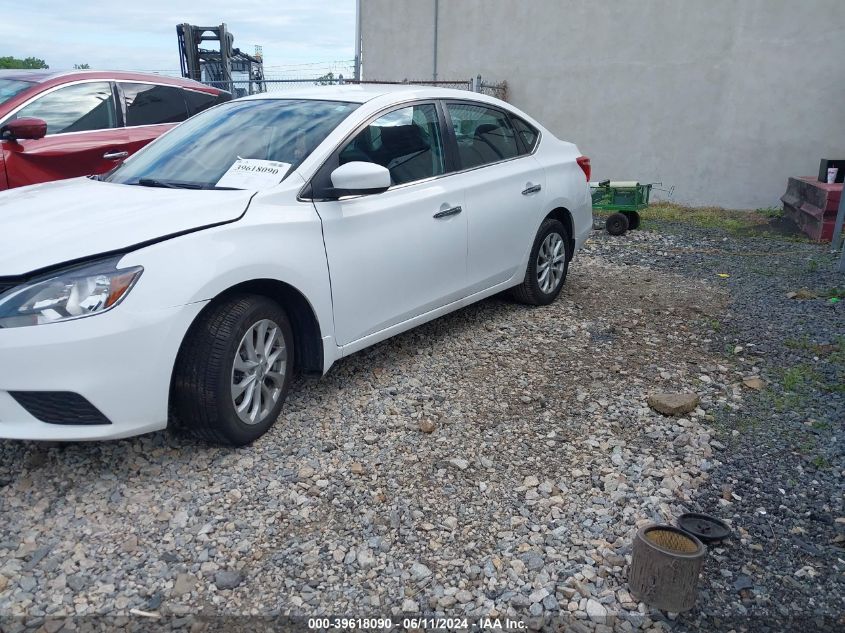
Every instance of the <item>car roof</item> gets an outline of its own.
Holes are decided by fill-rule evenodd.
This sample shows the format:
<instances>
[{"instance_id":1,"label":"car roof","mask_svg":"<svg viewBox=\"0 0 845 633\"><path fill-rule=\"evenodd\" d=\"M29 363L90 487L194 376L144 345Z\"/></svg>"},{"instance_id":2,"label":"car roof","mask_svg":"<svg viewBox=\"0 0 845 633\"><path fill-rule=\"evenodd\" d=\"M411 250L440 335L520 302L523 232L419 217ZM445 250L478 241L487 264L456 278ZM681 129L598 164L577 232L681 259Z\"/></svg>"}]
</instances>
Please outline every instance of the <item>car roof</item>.
<instances>
[{"instance_id":1,"label":"car roof","mask_svg":"<svg viewBox=\"0 0 845 633\"><path fill-rule=\"evenodd\" d=\"M71 81L86 79L101 79L147 81L178 86L198 90L217 93L223 91L190 79L150 73L126 71L91 70L68 70L62 71L46 69L14 69L12 70L0 70L0 79L13 79L41 84L49 82L54 83L63 83Z\"/></svg>"},{"instance_id":2,"label":"car roof","mask_svg":"<svg viewBox=\"0 0 845 633\"><path fill-rule=\"evenodd\" d=\"M404 84L373 84L351 84L324 86L291 87L244 97L240 99L306 99L363 103L376 99L402 101L421 98L444 99L468 99L501 104L497 99L466 90L452 89L424 85ZM272 86L268 81L268 88Z\"/></svg>"},{"instance_id":3,"label":"car roof","mask_svg":"<svg viewBox=\"0 0 845 633\"><path fill-rule=\"evenodd\" d=\"M463 89L443 88L435 86L408 84L345 84L341 85L288 87L270 92L259 93L233 100L235 103L250 100L276 100L291 99L337 101L365 104L372 109L387 107L418 99L448 99L480 102L504 109L522 118L545 134L549 134L548 130L535 119L523 111L511 104L485 94Z\"/></svg>"}]
</instances>

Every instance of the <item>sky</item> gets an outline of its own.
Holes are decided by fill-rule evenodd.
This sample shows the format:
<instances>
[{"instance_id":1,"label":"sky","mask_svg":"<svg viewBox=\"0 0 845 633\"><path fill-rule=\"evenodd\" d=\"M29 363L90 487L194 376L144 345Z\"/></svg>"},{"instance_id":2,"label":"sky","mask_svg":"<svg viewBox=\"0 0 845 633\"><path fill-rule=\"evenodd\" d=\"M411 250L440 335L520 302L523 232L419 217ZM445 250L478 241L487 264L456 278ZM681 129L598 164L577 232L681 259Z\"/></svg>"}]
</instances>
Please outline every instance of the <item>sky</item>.
<instances>
[{"instance_id":1,"label":"sky","mask_svg":"<svg viewBox=\"0 0 845 633\"><path fill-rule=\"evenodd\" d=\"M176 24L185 22L196 25L215 26L225 22L234 39L234 46L252 55L255 44L262 45L266 76L304 72L331 69L331 62L354 59L355 0L205 0L201 2L180 2L172 0L144 0L128 3L109 0L30 0L18 11L4 11L0 27L0 56L43 58L52 69L70 69L75 64L88 63L92 69L178 71L179 63Z\"/></svg>"}]
</instances>

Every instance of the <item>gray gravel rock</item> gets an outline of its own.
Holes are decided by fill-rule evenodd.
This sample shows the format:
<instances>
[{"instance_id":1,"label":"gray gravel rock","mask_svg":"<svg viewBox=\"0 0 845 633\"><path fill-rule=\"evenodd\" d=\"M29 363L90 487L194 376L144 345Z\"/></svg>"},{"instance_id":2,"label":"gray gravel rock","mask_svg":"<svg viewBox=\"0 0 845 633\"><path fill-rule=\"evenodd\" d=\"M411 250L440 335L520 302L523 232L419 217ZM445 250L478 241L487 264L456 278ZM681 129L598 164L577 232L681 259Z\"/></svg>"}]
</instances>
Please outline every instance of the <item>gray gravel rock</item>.
<instances>
[{"instance_id":1,"label":"gray gravel rock","mask_svg":"<svg viewBox=\"0 0 845 633\"><path fill-rule=\"evenodd\" d=\"M218 589L225 590L234 589L240 585L243 581L243 577L240 572L228 570L219 571L214 574L214 583Z\"/></svg>"}]
</instances>

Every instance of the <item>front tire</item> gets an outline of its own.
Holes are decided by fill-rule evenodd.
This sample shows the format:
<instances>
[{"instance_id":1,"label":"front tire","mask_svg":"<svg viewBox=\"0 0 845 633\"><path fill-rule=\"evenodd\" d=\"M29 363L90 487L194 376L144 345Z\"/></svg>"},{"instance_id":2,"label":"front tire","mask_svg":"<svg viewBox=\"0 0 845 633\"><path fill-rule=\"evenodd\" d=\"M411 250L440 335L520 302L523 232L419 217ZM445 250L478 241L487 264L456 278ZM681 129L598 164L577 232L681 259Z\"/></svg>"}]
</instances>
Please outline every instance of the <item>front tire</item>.
<instances>
[{"instance_id":1,"label":"front tire","mask_svg":"<svg viewBox=\"0 0 845 633\"><path fill-rule=\"evenodd\" d=\"M225 299L202 313L187 335L178 355L171 389L171 413L176 427L200 439L232 446L241 446L251 443L266 432L278 417L290 386L294 355L292 328L284 309L271 299L256 295L241 295Z\"/></svg>"},{"instance_id":2,"label":"front tire","mask_svg":"<svg viewBox=\"0 0 845 633\"><path fill-rule=\"evenodd\" d=\"M522 284L512 289L511 294L517 301L530 305L547 305L553 302L559 294L567 276L569 263L572 257L570 238L566 229L560 221L552 218L547 218L541 225L536 235L531 251L525 277Z\"/></svg>"}]
</instances>

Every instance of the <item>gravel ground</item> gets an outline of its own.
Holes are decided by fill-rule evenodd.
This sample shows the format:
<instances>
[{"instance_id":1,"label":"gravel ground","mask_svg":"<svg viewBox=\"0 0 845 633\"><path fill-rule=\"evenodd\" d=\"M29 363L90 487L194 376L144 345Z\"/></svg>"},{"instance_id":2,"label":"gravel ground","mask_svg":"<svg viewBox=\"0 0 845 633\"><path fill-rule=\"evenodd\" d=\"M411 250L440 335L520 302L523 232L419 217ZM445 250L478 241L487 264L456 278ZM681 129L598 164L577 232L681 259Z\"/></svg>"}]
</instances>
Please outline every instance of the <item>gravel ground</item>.
<instances>
[{"instance_id":1,"label":"gravel ground","mask_svg":"<svg viewBox=\"0 0 845 633\"><path fill-rule=\"evenodd\" d=\"M711 442L721 464L711 472L710 480L696 491L689 509L719 516L730 521L738 537L711 551L697 609L679 618L684 627L750 630L776 630L805 627L809 630L845 630L845 417L845 302L829 299L845 295L845 276L836 271L837 259L826 247L777 235L784 226L774 220L775 230L748 231L742 238L716 229L707 230L680 224L653 223L659 231L630 234L618 242L605 235L591 243L591 250L616 262L678 273L690 279L709 279L729 292L730 300L725 312L708 325L716 331L710 348L744 376L759 376L763 381L746 390L742 403L713 411L717 442ZM717 380L729 390L733 378L721 375Z\"/></svg>"},{"instance_id":2,"label":"gravel ground","mask_svg":"<svg viewBox=\"0 0 845 633\"><path fill-rule=\"evenodd\" d=\"M788 618L843 614L843 489L842 384L843 305L820 299L786 299L786 292L806 288L817 293L838 284L820 247L770 238L726 238L717 231L661 224L659 232L641 231L616 239L598 231L574 265L562 297L549 307L530 309L494 297L339 362L324 379L300 378L277 426L249 449L229 450L200 445L163 433L110 443L57 445L0 441L0 617L0 629L69 630L92 616L107 616L112 629L134 608L160 616L167 626L201 628L189 615L389 616L512 617L539 626L577 630L755 629ZM637 603L626 590L631 538L639 525L669 521L689 510L705 510L731 521L736 536L710 552L696 610L674 617ZM653 390L697 393L700 407L683 418L664 418L645 403ZM760 376L762 390L742 385L748 376Z\"/></svg>"}]
</instances>

